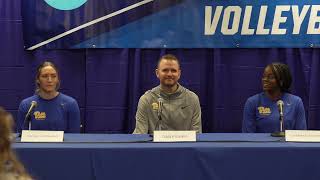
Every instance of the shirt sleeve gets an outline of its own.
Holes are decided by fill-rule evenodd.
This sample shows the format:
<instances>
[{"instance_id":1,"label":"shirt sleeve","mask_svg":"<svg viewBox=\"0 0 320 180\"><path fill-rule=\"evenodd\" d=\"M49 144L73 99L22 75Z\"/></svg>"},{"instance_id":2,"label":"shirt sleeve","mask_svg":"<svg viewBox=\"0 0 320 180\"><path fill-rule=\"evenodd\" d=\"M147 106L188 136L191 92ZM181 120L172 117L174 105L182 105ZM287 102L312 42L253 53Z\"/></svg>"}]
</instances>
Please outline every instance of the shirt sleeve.
<instances>
[{"instance_id":1,"label":"shirt sleeve","mask_svg":"<svg viewBox=\"0 0 320 180\"><path fill-rule=\"evenodd\" d=\"M80 133L80 112L78 104L76 100L75 100L70 103L68 111L68 115L67 119L68 127L66 132L69 133Z\"/></svg>"},{"instance_id":2,"label":"shirt sleeve","mask_svg":"<svg viewBox=\"0 0 320 180\"><path fill-rule=\"evenodd\" d=\"M148 124L147 107L148 109L146 100L143 95L139 100L139 101L136 114L136 126L134 131L133 134L147 134L149 129Z\"/></svg>"},{"instance_id":3,"label":"shirt sleeve","mask_svg":"<svg viewBox=\"0 0 320 180\"><path fill-rule=\"evenodd\" d=\"M199 133L202 133L202 129L201 116L201 109L199 100L198 96L194 95L196 96L194 102L195 100L194 105L194 112L192 118L192 130L196 130L198 134Z\"/></svg>"},{"instance_id":4,"label":"shirt sleeve","mask_svg":"<svg viewBox=\"0 0 320 180\"><path fill-rule=\"evenodd\" d=\"M242 132L245 133L255 133L256 131L256 118L255 111L256 113L256 108L252 102L248 99L245 104L244 109L243 115Z\"/></svg>"},{"instance_id":5,"label":"shirt sleeve","mask_svg":"<svg viewBox=\"0 0 320 180\"><path fill-rule=\"evenodd\" d=\"M305 111L303 103L301 99L299 98L296 108L296 114L295 129L299 130L299 129L303 130L307 129L305 114Z\"/></svg>"}]
</instances>

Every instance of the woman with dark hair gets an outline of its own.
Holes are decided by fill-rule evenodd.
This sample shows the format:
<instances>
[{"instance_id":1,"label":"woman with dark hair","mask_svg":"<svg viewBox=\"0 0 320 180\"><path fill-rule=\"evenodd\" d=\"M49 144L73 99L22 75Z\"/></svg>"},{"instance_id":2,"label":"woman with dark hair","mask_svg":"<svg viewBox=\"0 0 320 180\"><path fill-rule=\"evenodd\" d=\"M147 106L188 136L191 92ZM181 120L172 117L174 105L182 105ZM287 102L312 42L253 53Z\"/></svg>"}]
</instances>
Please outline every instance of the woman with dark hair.
<instances>
[{"instance_id":1,"label":"woman with dark hair","mask_svg":"<svg viewBox=\"0 0 320 180\"><path fill-rule=\"evenodd\" d=\"M12 126L13 120L11 114L7 112L1 107L0 108L0 179L3 180L31 180L31 178L26 172L23 165L18 161L14 153L11 148Z\"/></svg>"},{"instance_id":2,"label":"woman with dark hair","mask_svg":"<svg viewBox=\"0 0 320 180\"><path fill-rule=\"evenodd\" d=\"M291 85L292 79L291 74L289 68L286 64L278 63L272 63L267 66L264 71L262 78L262 82L263 92L255 95L249 98L248 99L245 104L243 116L242 132L249 133L265 133L278 132L280 129L279 120L280 116L279 111L277 105L277 101L282 100L284 103L284 129L288 130L297 129L306 129L306 123L304 106L302 101L300 97L290 94L289 90Z\"/></svg>"},{"instance_id":3,"label":"woman with dark hair","mask_svg":"<svg viewBox=\"0 0 320 180\"><path fill-rule=\"evenodd\" d=\"M76 100L71 97L64 94L58 91L60 84L60 78L58 70L56 66L51 62L46 61L41 64L38 68L35 80L36 82L36 93L32 96L23 100L20 104L18 112L17 129L17 133L24 129L28 129L28 124L26 118L29 109L32 103L37 105L36 106L31 113L30 111L31 129L34 130L57 130L64 131L67 133L80 133L80 113L78 105Z\"/></svg>"}]
</instances>

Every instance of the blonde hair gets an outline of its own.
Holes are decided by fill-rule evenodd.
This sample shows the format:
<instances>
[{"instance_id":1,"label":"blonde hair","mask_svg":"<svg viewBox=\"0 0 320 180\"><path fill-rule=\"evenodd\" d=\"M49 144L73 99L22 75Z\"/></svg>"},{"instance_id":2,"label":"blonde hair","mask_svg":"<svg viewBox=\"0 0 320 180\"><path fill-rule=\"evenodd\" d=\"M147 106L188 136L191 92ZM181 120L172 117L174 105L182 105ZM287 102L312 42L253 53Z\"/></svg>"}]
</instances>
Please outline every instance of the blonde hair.
<instances>
[{"instance_id":1,"label":"blonde hair","mask_svg":"<svg viewBox=\"0 0 320 180\"><path fill-rule=\"evenodd\" d=\"M18 177L15 179L31 179L31 178L26 171L24 167L19 161L16 156L14 152L12 151L11 146L12 133L13 121L12 115L6 111L1 107L0 108L0 179L4 179L4 177L6 177L5 179L8 179L10 175L13 176Z\"/></svg>"}]
</instances>

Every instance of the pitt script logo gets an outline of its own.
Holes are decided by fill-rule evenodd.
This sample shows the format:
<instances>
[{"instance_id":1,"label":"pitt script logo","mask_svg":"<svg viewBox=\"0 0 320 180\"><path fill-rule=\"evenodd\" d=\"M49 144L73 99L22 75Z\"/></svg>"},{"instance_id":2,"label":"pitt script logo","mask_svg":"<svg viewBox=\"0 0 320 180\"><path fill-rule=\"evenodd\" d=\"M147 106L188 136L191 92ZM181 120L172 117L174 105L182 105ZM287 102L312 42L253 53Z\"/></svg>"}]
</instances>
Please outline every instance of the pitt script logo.
<instances>
[{"instance_id":1,"label":"pitt script logo","mask_svg":"<svg viewBox=\"0 0 320 180\"><path fill-rule=\"evenodd\" d=\"M156 102L152 103L152 109L154 110L158 110L159 109L158 104L159 103L154 103Z\"/></svg>"},{"instance_id":2,"label":"pitt script logo","mask_svg":"<svg viewBox=\"0 0 320 180\"><path fill-rule=\"evenodd\" d=\"M44 112L35 111L34 114L35 119L38 120L45 120L46 116L46 113Z\"/></svg>"},{"instance_id":3,"label":"pitt script logo","mask_svg":"<svg viewBox=\"0 0 320 180\"><path fill-rule=\"evenodd\" d=\"M266 115L266 116L271 114L271 112L270 108L266 107L259 106L261 107L258 107L259 114L262 115Z\"/></svg>"}]
</instances>

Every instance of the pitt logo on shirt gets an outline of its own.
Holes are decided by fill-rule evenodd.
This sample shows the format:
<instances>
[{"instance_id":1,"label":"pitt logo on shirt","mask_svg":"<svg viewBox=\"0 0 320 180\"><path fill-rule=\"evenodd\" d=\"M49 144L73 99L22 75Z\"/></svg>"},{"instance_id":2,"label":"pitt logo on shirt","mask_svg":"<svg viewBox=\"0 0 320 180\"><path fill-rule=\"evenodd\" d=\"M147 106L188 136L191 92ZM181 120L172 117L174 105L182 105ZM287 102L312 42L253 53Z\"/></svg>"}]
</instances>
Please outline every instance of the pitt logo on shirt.
<instances>
[{"instance_id":1,"label":"pitt logo on shirt","mask_svg":"<svg viewBox=\"0 0 320 180\"><path fill-rule=\"evenodd\" d=\"M265 107L259 106L261 107L258 107L259 114L262 115L270 115L271 113L271 112L270 108L266 107Z\"/></svg>"},{"instance_id":2,"label":"pitt logo on shirt","mask_svg":"<svg viewBox=\"0 0 320 180\"><path fill-rule=\"evenodd\" d=\"M159 103L154 103L156 102L152 103L152 109L154 110L158 110L159 109L158 104Z\"/></svg>"},{"instance_id":3,"label":"pitt logo on shirt","mask_svg":"<svg viewBox=\"0 0 320 180\"><path fill-rule=\"evenodd\" d=\"M45 120L46 116L46 113L44 112L35 111L34 114L35 119L38 120Z\"/></svg>"}]
</instances>

